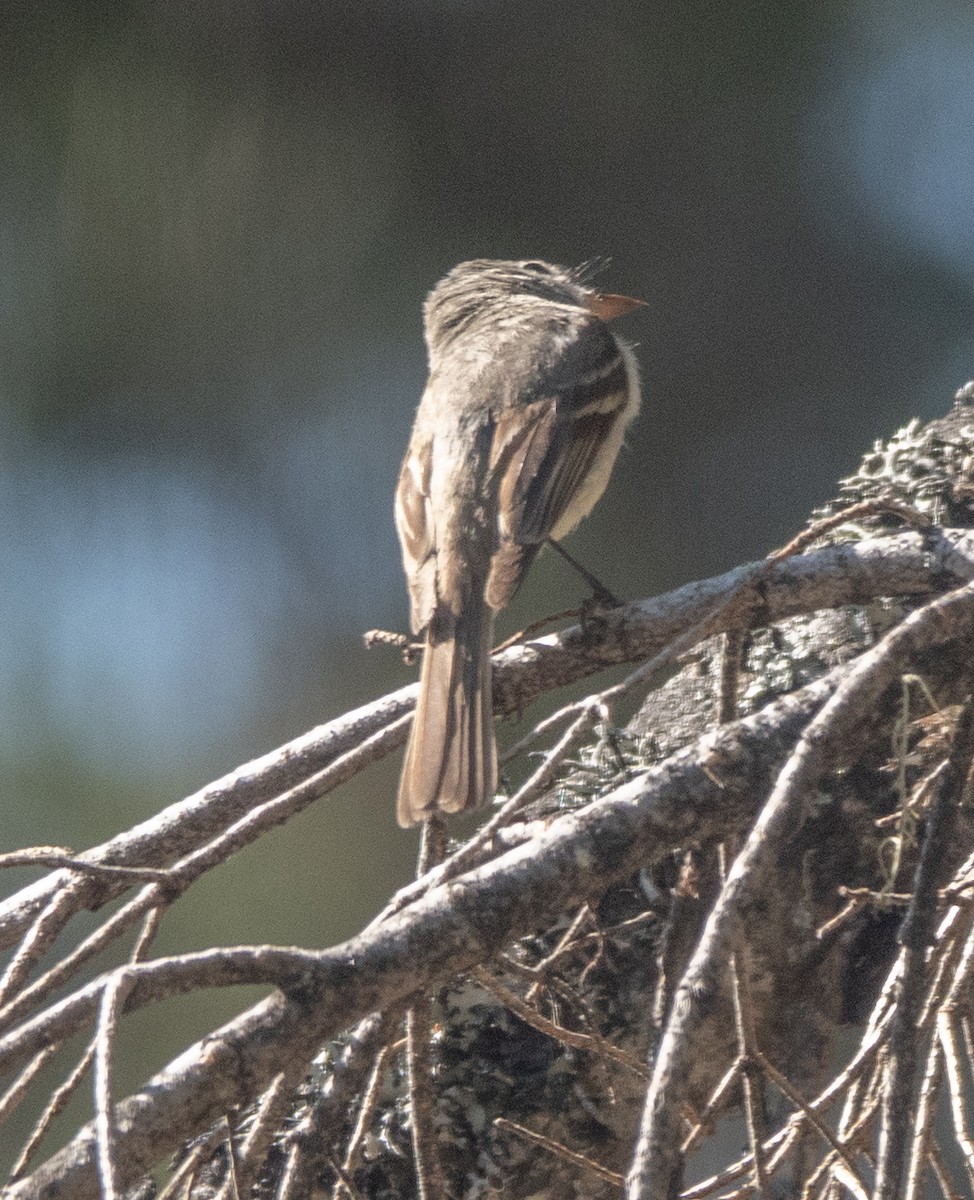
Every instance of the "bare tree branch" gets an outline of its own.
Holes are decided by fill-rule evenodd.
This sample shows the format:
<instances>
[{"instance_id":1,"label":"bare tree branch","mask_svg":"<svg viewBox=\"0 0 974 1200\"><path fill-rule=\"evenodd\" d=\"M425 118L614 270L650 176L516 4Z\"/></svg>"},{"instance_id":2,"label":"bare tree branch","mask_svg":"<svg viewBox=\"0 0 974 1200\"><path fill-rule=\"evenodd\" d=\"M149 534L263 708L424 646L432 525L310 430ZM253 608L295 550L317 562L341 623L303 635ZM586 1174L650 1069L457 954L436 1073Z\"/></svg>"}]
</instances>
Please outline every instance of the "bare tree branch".
<instances>
[{"instance_id":1,"label":"bare tree branch","mask_svg":"<svg viewBox=\"0 0 974 1200\"><path fill-rule=\"evenodd\" d=\"M161 869L200 849L263 804L279 804L272 815L276 824L287 819L405 741L407 717L415 701L417 685L411 685L320 727L239 768L155 816L78 857L98 863ZM863 604L882 596L921 595L969 580L974 572L974 533L931 528L923 534L908 532L835 546L777 563L761 583L760 609L754 619L768 623L801 613L848 604ZM606 614L597 645L577 626L504 652L495 662L495 710L503 715L522 710L541 693L586 677L605 666L648 659L727 601L767 565L760 562ZM58 871L0 904L0 949L15 943L51 897L60 892L70 875ZM118 880L88 877L80 880L69 911L101 906L125 888ZM229 854L252 839L246 835L225 848ZM257 825L247 832L257 837L266 827Z\"/></svg>"},{"instance_id":2,"label":"bare tree branch","mask_svg":"<svg viewBox=\"0 0 974 1200\"><path fill-rule=\"evenodd\" d=\"M680 985L673 1015L660 1047L647 1099L634 1165L628 1184L629 1200L670 1200L682 1171L679 1149L682 1139L677 1123L681 1107L680 1097L689 1076L689 1058L694 1052L694 1030L706 1008L707 998L716 995L732 931L749 904L756 901L783 842L800 820L800 811L823 773L838 761L852 732L879 710L879 699L919 655L949 639L969 639L974 633L974 588L968 585L915 611L891 631L874 649L863 654L800 738L731 871L718 904L708 920L705 934Z\"/></svg>"},{"instance_id":3,"label":"bare tree branch","mask_svg":"<svg viewBox=\"0 0 974 1200\"><path fill-rule=\"evenodd\" d=\"M941 774L928 821L922 852L917 867L912 901L900 930L904 958L883 1098L875 1200L892 1200L899 1195L910 1143L908 1131L913 1121L912 1093L920 1041L916 1026L924 1002L925 956L934 938L937 910L937 887L941 880L944 851L952 836L957 808L974 753L974 707L969 696L955 731L954 740L945 770Z\"/></svg>"},{"instance_id":4,"label":"bare tree branch","mask_svg":"<svg viewBox=\"0 0 974 1200\"><path fill-rule=\"evenodd\" d=\"M289 1062L310 1059L320 1044L356 1020L488 958L513 938L605 891L611 882L666 854L669 847L693 838L726 836L754 816L762 779L768 780L812 713L832 694L849 669L843 667L752 716L725 727L583 811L557 819L541 837L429 893L377 927L335 949L315 954L267 947L205 952L133 967L126 1010L197 987L266 982L283 989L209 1036L179 1057L134 1096L116 1106L115 1127L122 1182L130 1183L190 1134L243 1100L255 1097ZM0 1040L0 1068L15 1069L52 1038L64 1039L92 1022L104 982L99 979ZM10 1189L10 1197L97 1197L92 1133L84 1131L32 1176Z\"/></svg>"},{"instance_id":5,"label":"bare tree branch","mask_svg":"<svg viewBox=\"0 0 974 1200\"><path fill-rule=\"evenodd\" d=\"M188 1200L295 1200L299 1196L441 1195L472 1185L519 1200L574 1194L581 1200L610 1200L629 1167L629 1196L675 1196L685 1157L717 1143L724 1116L745 1110L749 1151L682 1195L866 1197L876 1170L880 1193L920 1195L931 1182L947 1196L974 1141L966 1092L974 1073L974 781L968 768L974 721L960 702L974 689L974 385L943 421L910 425L866 457L835 503L768 560L605 615L557 635L521 641L495 654L496 711L519 711L538 694L614 663L637 663L623 681L563 707L507 753L509 761L540 741L541 766L514 766L526 780L472 840L400 893L358 936L331 950L243 946L143 962L167 907L207 872L402 742L416 691L408 688L307 734L91 851L40 846L0 858L0 867L31 862L53 872L0 906L0 943L11 948L0 990L0 1069L11 1077L0 1107L44 1106L36 1076L42 1065L69 1075L37 1120L6 1197L148 1196L152 1171L174 1150L176 1174L165 1191ZM272 994L195 1044L120 1103L110 1096L116 1030L130 1012L195 989L261 983ZM94 1120L25 1178L57 1113L94 1062ZM138 920L144 922L130 963L92 981L71 982ZM77 913L118 900L93 932L56 943ZM611 724L616 701L654 684L626 731ZM846 1068L835 1070L839 1030L869 1020ZM743 846L725 880L716 871L716 845ZM401 1016L412 1008L411 1055L402 1058ZM68 1038L94 1037L72 1072Z\"/></svg>"}]
</instances>

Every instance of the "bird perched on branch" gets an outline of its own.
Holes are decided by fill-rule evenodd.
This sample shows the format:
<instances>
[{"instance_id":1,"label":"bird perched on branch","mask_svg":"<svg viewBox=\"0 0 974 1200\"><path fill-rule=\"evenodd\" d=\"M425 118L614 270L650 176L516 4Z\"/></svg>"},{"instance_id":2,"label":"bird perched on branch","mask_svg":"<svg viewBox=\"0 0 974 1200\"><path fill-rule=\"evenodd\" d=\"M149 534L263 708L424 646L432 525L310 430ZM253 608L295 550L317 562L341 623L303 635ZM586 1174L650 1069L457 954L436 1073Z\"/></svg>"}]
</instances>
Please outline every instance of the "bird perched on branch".
<instances>
[{"instance_id":1,"label":"bird perched on branch","mask_svg":"<svg viewBox=\"0 0 974 1200\"><path fill-rule=\"evenodd\" d=\"M426 632L419 696L400 783L397 810L399 823L407 828L437 812L452 813L478 807L494 795L497 773L492 711L490 654L494 614L510 602L543 543L564 537L589 512L605 490L628 424L640 407L638 371L632 351L605 323L640 306L642 301L591 289L583 272L543 262L478 260L459 264L438 283L426 301L424 313L430 372L399 478L394 509L410 596L413 633Z\"/></svg>"}]
</instances>

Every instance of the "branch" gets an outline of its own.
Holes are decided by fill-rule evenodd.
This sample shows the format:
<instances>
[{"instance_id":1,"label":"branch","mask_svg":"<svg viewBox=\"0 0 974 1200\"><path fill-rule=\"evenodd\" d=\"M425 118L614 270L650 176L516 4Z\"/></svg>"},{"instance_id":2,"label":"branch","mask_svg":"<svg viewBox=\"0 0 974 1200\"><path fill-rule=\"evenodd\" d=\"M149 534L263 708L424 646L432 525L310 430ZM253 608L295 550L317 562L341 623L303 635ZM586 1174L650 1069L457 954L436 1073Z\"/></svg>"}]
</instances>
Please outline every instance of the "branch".
<instances>
[{"instance_id":1,"label":"branch","mask_svg":"<svg viewBox=\"0 0 974 1200\"><path fill-rule=\"evenodd\" d=\"M582 679L605 667L649 658L728 599L759 571L764 576L755 623L766 623L814 610L868 602L882 596L925 595L974 578L974 532L930 528L922 534L912 531L833 547L780 562L769 572L762 561L608 613L599 643L593 646L579 626L504 652L494 660L494 709L502 715L518 712L545 691ZM246 764L144 822L78 857L96 863L161 868L196 850L257 807L299 788L291 804L278 815L279 824L405 742L406 725L399 723L413 708L418 686L410 685L312 730L280 748ZM0 949L13 944L55 892L71 877L67 872L57 872L20 891L0 905ZM125 889L119 880L90 877L79 887L73 910L99 907ZM328 769L327 779L315 778Z\"/></svg>"},{"instance_id":2,"label":"branch","mask_svg":"<svg viewBox=\"0 0 974 1200\"><path fill-rule=\"evenodd\" d=\"M635 1159L628 1183L629 1200L663 1200L673 1195L682 1174L680 1113L695 1050L694 1034L718 991L734 930L749 904L755 903L784 846L802 821L801 808L824 773L838 762L853 730L859 730L879 709L881 696L919 656L948 641L974 636L974 585L967 585L910 614L883 639L853 663L848 676L809 725L789 759L733 867L678 990L671 1019L659 1049L645 1105Z\"/></svg>"},{"instance_id":3,"label":"branch","mask_svg":"<svg viewBox=\"0 0 974 1200\"><path fill-rule=\"evenodd\" d=\"M909 1132L915 1116L913 1101L916 1068L921 1040L916 1026L925 1000L925 967L927 951L934 941L937 915L937 895L945 849L952 839L956 812L974 753L974 713L969 696L956 729L946 768L940 773L937 790L927 821L925 837L914 881L914 894L899 934L904 954L884 1092L875 1191L876 1200L893 1200L901 1194L901 1184L909 1150Z\"/></svg>"},{"instance_id":4,"label":"branch","mask_svg":"<svg viewBox=\"0 0 974 1200\"><path fill-rule=\"evenodd\" d=\"M727 836L748 826L776 768L814 712L831 695L850 668L843 666L752 716L721 728L586 809L556 819L539 838L430 892L399 913L342 946L315 955L267 947L203 953L132 967L127 1010L202 983L221 986L242 982L276 983L288 992L269 997L182 1054L135 1095L115 1106L114 1128L120 1187L132 1182L165 1155L229 1109L252 1100L292 1061L311 1058L321 1043L368 1014L386 1008L439 981L489 959L513 939L602 894L613 882L663 858L674 844ZM88 1127L41 1168L9 1190L8 1200L97 1197L93 1131ZM66 1038L94 1019L103 978L0 1040L0 1066L11 1071L54 1037Z\"/></svg>"}]
</instances>

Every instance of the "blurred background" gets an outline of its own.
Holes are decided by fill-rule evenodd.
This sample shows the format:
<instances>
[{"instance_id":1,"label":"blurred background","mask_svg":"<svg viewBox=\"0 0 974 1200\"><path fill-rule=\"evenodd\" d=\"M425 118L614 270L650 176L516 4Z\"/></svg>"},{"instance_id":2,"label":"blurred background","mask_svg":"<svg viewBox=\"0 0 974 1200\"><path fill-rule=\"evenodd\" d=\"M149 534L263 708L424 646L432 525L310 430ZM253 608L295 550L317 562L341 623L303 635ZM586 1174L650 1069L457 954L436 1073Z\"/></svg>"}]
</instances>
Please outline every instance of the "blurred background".
<instances>
[{"instance_id":1,"label":"blurred background","mask_svg":"<svg viewBox=\"0 0 974 1200\"><path fill-rule=\"evenodd\" d=\"M469 257L541 257L567 263L608 255L599 284L649 302L618 329L639 345L645 403L605 500L569 545L616 592L636 599L728 568L785 542L871 444L913 417L935 417L974 370L974 8L960 0L751 3L562 0L559 5L488 0L182 0L82 5L10 1L0 12L0 757L4 848L47 842L88 847L245 761L415 676L392 651L362 649L363 630L406 627L407 607L392 520L392 490L425 374L420 308L426 292L453 263ZM253 940L324 946L352 934L411 873L416 843L392 819L397 761L383 764L203 881L169 916L161 950ZM584 592L560 562L545 560L498 632L580 601ZM0 880L7 892L35 877L26 871Z\"/></svg>"}]
</instances>

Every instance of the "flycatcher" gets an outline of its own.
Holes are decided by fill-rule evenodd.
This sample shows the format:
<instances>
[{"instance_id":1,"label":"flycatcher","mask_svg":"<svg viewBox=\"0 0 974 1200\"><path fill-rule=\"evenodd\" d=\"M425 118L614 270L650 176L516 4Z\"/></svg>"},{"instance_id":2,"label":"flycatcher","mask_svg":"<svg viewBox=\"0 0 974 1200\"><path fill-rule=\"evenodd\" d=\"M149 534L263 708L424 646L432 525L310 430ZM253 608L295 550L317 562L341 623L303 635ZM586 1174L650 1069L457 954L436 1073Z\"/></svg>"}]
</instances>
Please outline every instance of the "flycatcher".
<instances>
[{"instance_id":1,"label":"flycatcher","mask_svg":"<svg viewBox=\"0 0 974 1200\"><path fill-rule=\"evenodd\" d=\"M544 541L562 539L591 509L605 491L627 425L640 409L638 371L632 350L608 329L605 322L642 304L629 297L597 292L584 283L581 271L537 261L474 261L459 264L436 285L423 308L430 371L398 482L395 515L410 596L413 633L426 632L419 695L398 793L397 817L403 828L425 820L434 812L453 813L477 807L493 796L497 779L490 664L494 614L510 602Z\"/></svg>"}]
</instances>

